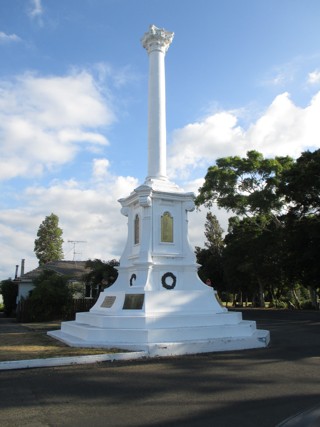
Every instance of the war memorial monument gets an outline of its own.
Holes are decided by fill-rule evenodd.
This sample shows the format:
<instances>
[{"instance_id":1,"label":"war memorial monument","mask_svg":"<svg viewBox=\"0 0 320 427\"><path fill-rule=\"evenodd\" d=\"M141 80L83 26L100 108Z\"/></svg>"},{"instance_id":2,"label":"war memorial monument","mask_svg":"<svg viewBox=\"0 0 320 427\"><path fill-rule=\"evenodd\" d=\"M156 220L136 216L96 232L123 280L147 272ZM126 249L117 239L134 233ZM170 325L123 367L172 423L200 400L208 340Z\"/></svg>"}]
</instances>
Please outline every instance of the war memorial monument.
<instances>
[{"instance_id":1,"label":"war memorial monument","mask_svg":"<svg viewBox=\"0 0 320 427\"><path fill-rule=\"evenodd\" d=\"M127 217L128 225L127 242L120 260L119 274L115 283L100 294L96 303L89 312L77 313L75 321L62 322L60 330L48 333L71 346L86 347L112 347L137 351L146 351L149 356L160 356L190 354L264 347L268 345L270 337L269 331L257 329L255 321L243 321L241 313L229 311L220 305L213 290L200 280L197 273L198 267L193 249L188 241L188 213L194 210L194 194L184 191L168 179L166 172L166 117L165 94L165 56L175 34L151 25L148 32L142 37L142 45L147 51L149 58L148 129L148 174L144 183L137 188L127 197L119 200L122 214Z\"/></svg>"}]
</instances>

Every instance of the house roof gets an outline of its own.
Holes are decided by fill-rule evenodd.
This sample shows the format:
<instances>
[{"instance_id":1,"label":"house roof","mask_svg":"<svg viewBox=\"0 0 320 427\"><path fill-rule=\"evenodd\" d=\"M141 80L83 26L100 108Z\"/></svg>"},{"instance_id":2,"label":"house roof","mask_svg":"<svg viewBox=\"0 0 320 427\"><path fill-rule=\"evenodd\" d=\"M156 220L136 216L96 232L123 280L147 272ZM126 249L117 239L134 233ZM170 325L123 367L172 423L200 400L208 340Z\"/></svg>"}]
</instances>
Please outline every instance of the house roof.
<instances>
[{"instance_id":1,"label":"house roof","mask_svg":"<svg viewBox=\"0 0 320 427\"><path fill-rule=\"evenodd\" d=\"M68 261L61 260L49 262L31 271L24 274L21 278L22 281L27 280L31 280L36 278L45 270L50 270L55 272L61 275L67 276L73 279L81 279L83 275L89 273L91 269L85 267L86 261Z\"/></svg>"}]
</instances>

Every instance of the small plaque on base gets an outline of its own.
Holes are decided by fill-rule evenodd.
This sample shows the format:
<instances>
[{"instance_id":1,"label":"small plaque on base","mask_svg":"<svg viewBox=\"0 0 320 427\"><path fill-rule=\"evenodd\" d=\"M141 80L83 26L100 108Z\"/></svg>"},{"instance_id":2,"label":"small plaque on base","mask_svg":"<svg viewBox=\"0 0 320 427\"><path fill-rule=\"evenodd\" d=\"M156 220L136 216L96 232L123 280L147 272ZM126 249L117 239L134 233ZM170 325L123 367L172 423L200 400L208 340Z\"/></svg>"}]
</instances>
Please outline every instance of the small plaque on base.
<instances>
[{"instance_id":1,"label":"small plaque on base","mask_svg":"<svg viewBox=\"0 0 320 427\"><path fill-rule=\"evenodd\" d=\"M100 307L107 308L111 308L114 303L116 299L116 296L106 296L104 299L104 300L100 306Z\"/></svg>"}]
</instances>

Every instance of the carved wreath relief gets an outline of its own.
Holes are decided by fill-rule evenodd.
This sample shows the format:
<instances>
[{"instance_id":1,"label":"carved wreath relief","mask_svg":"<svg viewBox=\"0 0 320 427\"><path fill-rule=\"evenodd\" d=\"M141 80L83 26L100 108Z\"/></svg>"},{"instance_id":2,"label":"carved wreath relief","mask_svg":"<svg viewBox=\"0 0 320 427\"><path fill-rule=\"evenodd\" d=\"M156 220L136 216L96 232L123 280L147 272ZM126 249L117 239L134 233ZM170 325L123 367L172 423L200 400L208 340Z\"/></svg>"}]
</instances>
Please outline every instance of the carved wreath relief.
<instances>
[{"instance_id":1,"label":"carved wreath relief","mask_svg":"<svg viewBox=\"0 0 320 427\"><path fill-rule=\"evenodd\" d=\"M169 272L167 272L162 276L161 281L163 287L169 290L173 289L176 285L176 277L173 273Z\"/></svg>"}]
</instances>

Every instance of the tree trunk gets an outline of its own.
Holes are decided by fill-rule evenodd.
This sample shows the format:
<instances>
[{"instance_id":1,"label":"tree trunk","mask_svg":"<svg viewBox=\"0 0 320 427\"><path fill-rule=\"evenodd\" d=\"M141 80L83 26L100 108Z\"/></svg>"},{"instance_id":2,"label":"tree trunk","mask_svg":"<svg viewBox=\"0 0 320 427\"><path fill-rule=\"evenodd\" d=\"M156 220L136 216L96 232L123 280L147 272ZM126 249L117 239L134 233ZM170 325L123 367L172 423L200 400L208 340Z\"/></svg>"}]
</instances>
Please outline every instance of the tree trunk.
<instances>
[{"instance_id":1,"label":"tree trunk","mask_svg":"<svg viewBox=\"0 0 320 427\"><path fill-rule=\"evenodd\" d=\"M261 277L257 277L257 279L259 287L259 293L258 291L259 299L259 303L260 307L265 307L264 292L264 287L262 282L260 278Z\"/></svg>"},{"instance_id":2,"label":"tree trunk","mask_svg":"<svg viewBox=\"0 0 320 427\"><path fill-rule=\"evenodd\" d=\"M308 289L311 301L312 307L316 308L314 309L319 309L319 305L317 299L317 293L315 289L313 287L309 286L308 285Z\"/></svg>"},{"instance_id":3,"label":"tree trunk","mask_svg":"<svg viewBox=\"0 0 320 427\"><path fill-rule=\"evenodd\" d=\"M272 306L275 306L276 304L276 299L274 290L274 286L272 285L270 285L270 290L271 302Z\"/></svg>"},{"instance_id":4,"label":"tree trunk","mask_svg":"<svg viewBox=\"0 0 320 427\"><path fill-rule=\"evenodd\" d=\"M294 290L294 286L291 291L292 296L295 302L298 309L302 308L301 307L301 303L299 299L295 289Z\"/></svg>"},{"instance_id":5,"label":"tree trunk","mask_svg":"<svg viewBox=\"0 0 320 427\"><path fill-rule=\"evenodd\" d=\"M233 296L232 306L235 307L236 305L236 294L234 291Z\"/></svg>"}]
</instances>

